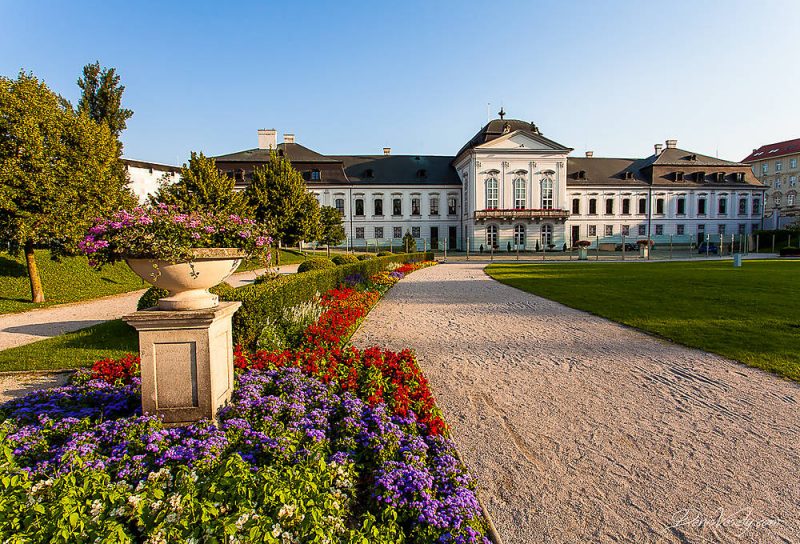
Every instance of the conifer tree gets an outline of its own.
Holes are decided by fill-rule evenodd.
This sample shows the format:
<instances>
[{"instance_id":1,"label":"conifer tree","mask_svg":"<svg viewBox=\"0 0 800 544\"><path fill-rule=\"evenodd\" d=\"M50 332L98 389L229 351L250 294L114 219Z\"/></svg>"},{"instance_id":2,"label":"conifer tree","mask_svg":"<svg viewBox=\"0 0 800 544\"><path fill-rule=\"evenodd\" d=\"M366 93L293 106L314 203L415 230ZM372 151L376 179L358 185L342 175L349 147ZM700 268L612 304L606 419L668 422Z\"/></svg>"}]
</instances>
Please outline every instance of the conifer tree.
<instances>
[{"instance_id":1,"label":"conifer tree","mask_svg":"<svg viewBox=\"0 0 800 544\"><path fill-rule=\"evenodd\" d=\"M114 68L102 68L98 62L84 66L83 71L83 77L78 79L77 83L83 92L79 101L77 109L79 113L85 113L96 122L106 123L117 139L126 127L126 122L134 113L130 110L122 107L122 95L125 89L120 83L120 78L116 73Z\"/></svg>"}]
</instances>

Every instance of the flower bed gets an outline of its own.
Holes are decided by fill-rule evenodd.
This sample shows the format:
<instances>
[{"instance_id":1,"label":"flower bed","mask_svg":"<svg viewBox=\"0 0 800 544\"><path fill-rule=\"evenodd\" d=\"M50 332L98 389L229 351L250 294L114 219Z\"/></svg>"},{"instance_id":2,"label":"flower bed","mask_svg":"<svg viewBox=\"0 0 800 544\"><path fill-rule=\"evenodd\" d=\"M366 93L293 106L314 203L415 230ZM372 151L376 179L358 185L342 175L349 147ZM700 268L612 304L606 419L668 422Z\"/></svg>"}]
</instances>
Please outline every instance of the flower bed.
<instances>
[{"instance_id":1,"label":"flower bed","mask_svg":"<svg viewBox=\"0 0 800 544\"><path fill-rule=\"evenodd\" d=\"M4 421L0 426L5 453L0 464L0 537L14 541L201 542L368 542L373 543L487 542L473 483L457 456L425 379L412 353L346 347L348 338L395 276L379 274L330 291L321 297L323 312L291 349L249 352L236 347L236 386L231 403L221 410L219 428L208 422L165 429L158 418L140 415L138 359L104 360L76 376L71 385L35 393L0 407ZM422 267L419 262L397 275Z\"/></svg>"}]
</instances>

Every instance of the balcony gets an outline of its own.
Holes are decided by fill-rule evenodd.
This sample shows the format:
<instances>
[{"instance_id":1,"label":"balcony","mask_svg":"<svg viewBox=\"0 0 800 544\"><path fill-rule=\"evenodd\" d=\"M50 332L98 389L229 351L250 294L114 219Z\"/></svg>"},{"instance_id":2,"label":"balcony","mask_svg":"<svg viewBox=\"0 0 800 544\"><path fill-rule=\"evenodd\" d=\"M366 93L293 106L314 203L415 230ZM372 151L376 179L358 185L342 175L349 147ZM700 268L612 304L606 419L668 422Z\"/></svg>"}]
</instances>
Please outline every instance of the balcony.
<instances>
[{"instance_id":1,"label":"balcony","mask_svg":"<svg viewBox=\"0 0 800 544\"><path fill-rule=\"evenodd\" d=\"M475 210L475 221L498 220L505 220L509 221L518 220L534 220L538 222L543 219L549 219L557 221L565 221L570 215L568 211L563 209L486 209L484 210Z\"/></svg>"}]
</instances>

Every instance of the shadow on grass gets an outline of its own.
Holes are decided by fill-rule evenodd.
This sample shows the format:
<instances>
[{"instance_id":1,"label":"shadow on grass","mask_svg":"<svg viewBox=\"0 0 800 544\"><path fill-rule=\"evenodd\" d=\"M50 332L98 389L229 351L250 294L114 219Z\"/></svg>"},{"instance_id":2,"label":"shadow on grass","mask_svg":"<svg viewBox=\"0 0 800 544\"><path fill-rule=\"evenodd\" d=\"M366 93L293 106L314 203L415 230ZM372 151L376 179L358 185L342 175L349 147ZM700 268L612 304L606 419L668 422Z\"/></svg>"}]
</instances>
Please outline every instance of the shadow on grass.
<instances>
[{"instance_id":1,"label":"shadow on grass","mask_svg":"<svg viewBox=\"0 0 800 544\"><path fill-rule=\"evenodd\" d=\"M25 265L14 259L0 255L0 276L17 277L27 277L27 269Z\"/></svg>"}]
</instances>

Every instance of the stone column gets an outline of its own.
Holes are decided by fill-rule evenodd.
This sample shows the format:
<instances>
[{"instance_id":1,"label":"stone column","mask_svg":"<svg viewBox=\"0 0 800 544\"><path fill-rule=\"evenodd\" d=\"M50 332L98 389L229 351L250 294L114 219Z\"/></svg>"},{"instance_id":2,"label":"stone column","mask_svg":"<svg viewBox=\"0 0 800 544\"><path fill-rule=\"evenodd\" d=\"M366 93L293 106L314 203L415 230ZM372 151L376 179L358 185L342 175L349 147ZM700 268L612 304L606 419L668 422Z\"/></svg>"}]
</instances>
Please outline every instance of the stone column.
<instances>
[{"instance_id":1,"label":"stone column","mask_svg":"<svg viewBox=\"0 0 800 544\"><path fill-rule=\"evenodd\" d=\"M139 331L139 349L141 361L142 401L143 413L163 416L164 423L175 424L187 423L206 418L214 419L218 409L229 401L233 387L232 316L240 306L241 302L223 302L214 308L184 311L166 311L153 308L125 316L123 320Z\"/></svg>"}]
</instances>

